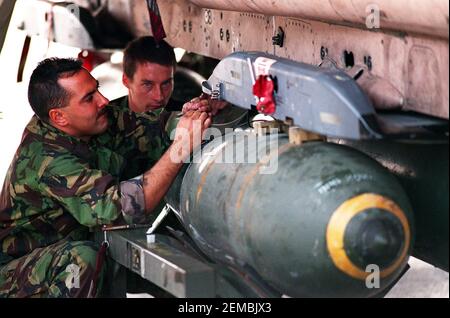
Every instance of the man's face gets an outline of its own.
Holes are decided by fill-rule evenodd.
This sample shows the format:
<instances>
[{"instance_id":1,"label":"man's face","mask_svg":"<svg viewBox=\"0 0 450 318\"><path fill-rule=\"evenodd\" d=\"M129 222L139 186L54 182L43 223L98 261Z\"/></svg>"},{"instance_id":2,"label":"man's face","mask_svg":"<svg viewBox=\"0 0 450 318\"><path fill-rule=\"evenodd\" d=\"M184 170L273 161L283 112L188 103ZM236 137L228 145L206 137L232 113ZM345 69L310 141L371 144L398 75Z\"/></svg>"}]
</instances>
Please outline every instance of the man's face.
<instances>
[{"instance_id":1,"label":"man's face","mask_svg":"<svg viewBox=\"0 0 450 318\"><path fill-rule=\"evenodd\" d=\"M128 78L124 73L123 78L123 83L129 90L129 105L132 110L139 113L141 112L152 111L162 108L166 106L173 92L174 84L174 66L166 66L147 62L145 63L138 63L133 78Z\"/></svg>"},{"instance_id":2,"label":"man's face","mask_svg":"<svg viewBox=\"0 0 450 318\"><path fill-rule=\"evenodd\" d=\"M66 122L65 131L74 136L83 139L102 133L108 128L108 120L105 108L109 102L98 90L98 81L93 78L87 70L83 69L72 76L60 78L58 82L70 95L70 100L67 106L59 109L64 115Z\"/></svg>"}]
</instances>

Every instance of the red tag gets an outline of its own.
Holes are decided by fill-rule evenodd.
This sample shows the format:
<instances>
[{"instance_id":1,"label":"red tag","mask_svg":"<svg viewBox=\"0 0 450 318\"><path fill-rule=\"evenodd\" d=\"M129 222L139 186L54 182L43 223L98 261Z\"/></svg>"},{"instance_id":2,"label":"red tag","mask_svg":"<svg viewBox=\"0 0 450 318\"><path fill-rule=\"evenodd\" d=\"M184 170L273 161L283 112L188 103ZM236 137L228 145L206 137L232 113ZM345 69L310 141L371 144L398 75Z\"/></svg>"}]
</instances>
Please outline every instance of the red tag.
<instances>
[{"instance_id":1,"label":"red tag","mask_svg":"<svg viewBox=\"0 0 450 318\"><path fill-rule=\"evenodd\" d=\"M82 66L87 70L90 72L93 70L94 66L94 55L90 52L86 50L82 50L78 55L78 59L82 61L83 62Z\"/></svg>"},{"instance_id":2,"label":"red tag","mask_svg":"<svg viewBox=\"0 0 450 318\"><path fill-rule=\"evenodd\" d=\"M266 115L270 115L274 114L276 110L276 106L274 98L274 89L275 87L274 82L270 76L266 75L260 75L257 79L253 87L253 94L258 98L257 109L260 113L262 113Z\"/></svg>"},{"instance_id":3,"label":"red tag","mask_svg":"<svg viewBox=\"0 0 450 318\"><path fill-rule=\"evenodd\" d=\"M97 66L102 63L103 63L107 60L99 54L96 53L92 51L86 50L82 50L78 55L78 59L82 61L83 62L82 66L87 70L90 72Z\"/></svg>"}]
</instances>

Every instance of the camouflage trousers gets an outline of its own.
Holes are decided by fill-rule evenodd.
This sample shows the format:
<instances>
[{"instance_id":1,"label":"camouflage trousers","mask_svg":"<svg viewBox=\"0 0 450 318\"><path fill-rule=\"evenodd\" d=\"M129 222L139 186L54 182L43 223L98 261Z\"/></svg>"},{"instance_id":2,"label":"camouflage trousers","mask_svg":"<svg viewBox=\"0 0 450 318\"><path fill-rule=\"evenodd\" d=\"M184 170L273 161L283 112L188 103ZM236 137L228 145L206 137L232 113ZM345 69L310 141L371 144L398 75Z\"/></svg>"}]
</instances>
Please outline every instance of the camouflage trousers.
<instances>
[{"instance_id":1,"label":"camouflage trousers","mask_svg":"<svg viewBox=\"0 0 450 318\"><path fill-rule=\"evenodd\" d=\"M87 297L91 288L92 282L94 275L96 263L97 249L95 243L88 241L73 241L63 240L50 246L36 249L29 254L14 260L4 265L0 266L0 298L5 297ZM100 289L103 278L103 271L99 274L98 292Z\"/></svg>"}]
</instances>

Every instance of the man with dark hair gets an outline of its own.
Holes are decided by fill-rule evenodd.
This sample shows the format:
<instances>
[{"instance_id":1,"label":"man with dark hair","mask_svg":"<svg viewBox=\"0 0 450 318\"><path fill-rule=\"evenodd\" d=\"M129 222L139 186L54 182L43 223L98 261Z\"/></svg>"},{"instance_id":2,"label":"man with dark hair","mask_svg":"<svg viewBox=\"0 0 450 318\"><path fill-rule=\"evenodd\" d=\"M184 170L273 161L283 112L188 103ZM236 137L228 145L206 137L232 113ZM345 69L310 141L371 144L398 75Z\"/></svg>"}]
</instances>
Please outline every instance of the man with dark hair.
<instances>
[{"instance_id":1,"label":"man with dark hair","mask_svg":"<svg viewBox=\"0 0 450 318\"><path fill-rule=\"evenodd\" d=\"M132 78L138 68L138 64L147 62L165 66L171 66L176 70L177 64L175 54L173 49L167 42L163 41L156 43L153 37L149 36L144 36L134 40L129 43L124 52L123 69L127 77Z\"/></svg>"},{"instance_id":2,"label":"man with dark hair","mask_svg":"<svg viewBox=\"0 0 450 318\"><path fill-rule=\"evenodd\" d=\"M157 117L168 104L174 89L174 77L177 65L174 52L172 47L164 41L156 43L153 37L145 36L136 39L128 44L124 52L123 67L123 75L122 80L124 85L128 88L129 94L121 99L111 102L124 108L128 108L137 113L144 113L148 112Z\"/></svg>"},{"instance_id":3,"label":"man with dark hair","mask_svg":"<svg viewBox=\"0 0 450 318\"><path fill-rule=\"evenodd\" d=\"M68 92L59 85L57 80L59 76L69 77L80 71L82 68L82 62L78 60L64 59L60 60L50 59L45 62L48 66L48 67L37 68L33 73L30 79L28 94L29 102L34 112L39 118L48 122L49 118L49 110L52 108L60 108L67 104L69 97Z\"/></svg>"},{"instance_id":4,"label":"man with dark hair","mask_svg":"<svg viewBox=\"0 0 450 318\"><path fill-rule=\"evenodd\" d=\"M191 110L197 110L214 114L227 105L226 103L214 102L205 97L201 98L197 98L183 105L181 102L171 99L174 88L174 77L177 64L173 48L165 41L156 42L152 36L144 36L131 41L127 46L124 52L122 81L124 86L128 88L128 95L112 101L111 104L116 105L122 109L129 109L141 116L158 123L164 128L171 111L180 111L187 112Z\"/></svg>"},{"instance_id":5,"label":"man with dark hair","mask_svg":"<svg viewBox=\"0 0 450 318\"><path fill-rule=\"evenodd\" d=\"M184 115L179 122L175 140L168 149L152 139L152 133L147 131L147 125L131 112L122 112L107 106L108 100L98 92L98 82L76 60L52 58L41 62L31 76L29 87L29 101L35 114L25 129L22 140L7 174L0 198L0 297L84 297L95 294L94 287L96 256L96 246L91 242L86 240L88 228L123 220L129 223L140 223L149 215L165 194L181 167L183 161L200 142L194 138L194 120L198 123L202 132L210 125L211 120L207 114L193 111ZM148 154L149 158L160 158L150 169L131 179L127 174L126 164L137 153Z\"/></svg>"},{"instance_id":6,"label":"man with dark hair","mask_svg":"<svg viewBox=\"0 0 450 318\"><path fill-rule=\"evenodd\" d=\"M161 140L168 144L170 143L169 137L166 132L166 125L171 115L173 119L176 111L181 111L185 112L198 110L204 112L209 112L212 104L209 100L197 98L183 105L182 103L171 98L174 88L174 78L177 64L173 48L165 41L156 42L152 36L144 36L135 39L128 44L124 52L122 82L128 89L129 94L115 100L111 101L111 105L123 110L132 110L140 120L147 121L148 129L158 130L162 133L159 135ZM149 163L146 157L145 158L136 153L133 157L133 164L128 165L128 170L132 171L145 169ZM163 208L164 202L161 202L159 207Z\"/></svg>"}]
</instances>

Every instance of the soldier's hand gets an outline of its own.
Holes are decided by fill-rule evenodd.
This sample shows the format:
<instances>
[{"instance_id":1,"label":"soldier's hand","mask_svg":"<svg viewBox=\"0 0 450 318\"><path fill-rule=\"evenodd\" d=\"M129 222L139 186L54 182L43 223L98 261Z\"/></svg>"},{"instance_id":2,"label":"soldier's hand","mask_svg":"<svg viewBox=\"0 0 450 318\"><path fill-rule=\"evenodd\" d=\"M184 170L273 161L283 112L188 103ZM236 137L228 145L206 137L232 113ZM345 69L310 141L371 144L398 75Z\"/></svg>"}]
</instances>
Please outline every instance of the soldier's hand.
<instances>
[{"instance_id":1,"label":"soldier's hand","mask_svg":"<svg viewBox=\"0 0 450 318\"><path fill-rule=\"evenodd\" d=\"M222 109L229 105L229 103L225 101L224 101L209 99L209 103L211 111L211 115L214 116Z\"/></svg>"},{"instance_id":2,"label":"soldier's hand","mask_svg":"<svg viewBox=\"0 0 450 318\"><path fill-rule=\"evenodd\" d=\"M197 111L207 112L208 114L213 116L217 114L221 109L225 108L229 104L225 101L213 100L209 95L203 94L199 97L195 98L189 102L183 105L183 114L193 110L199 110Z\"/></svg>"},{"instance_id":3,"label":"soldier's hand","mask_svg":"<svg viewBox=\"0 0 450 318\"><path fill-rule=\"evenodd\" d=\"M185 114L191 111L197 111L210 113L210 107L209 103L207 99L202 99L198 97L197 97L186 103L183 106L182 112Z\"/></svg>"},{"instance_id":4,"label":"soldier's hand","mask_svg":"<svg viewBox=\"0 0 450 318\"><path fill-rule=\"evenodd\" d=\"M176 151L176 156L179 160L184 161L192 152L195 148L201 145L205 131L211 124L211 118L206 112L194 111L189 111L182 116L176 128L174 141L173 143L174 151Z\"/></svg>"}]
</instances>

